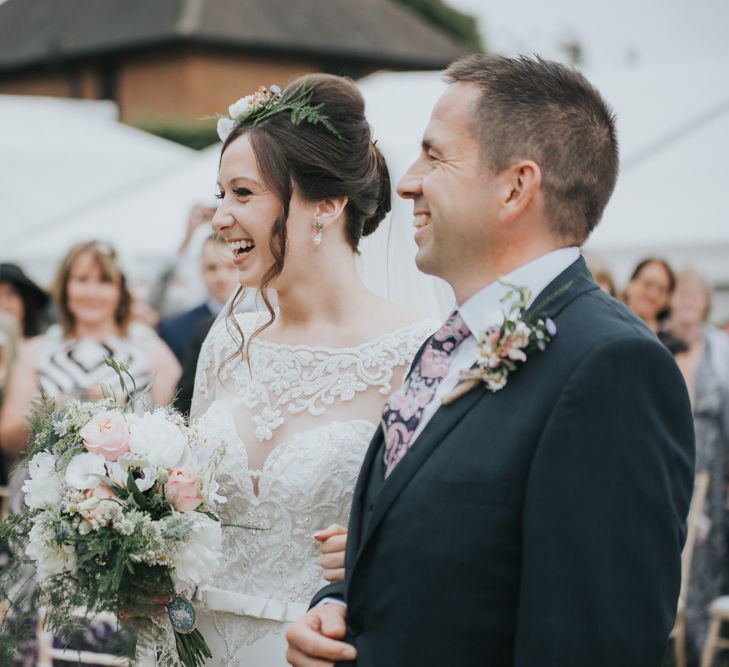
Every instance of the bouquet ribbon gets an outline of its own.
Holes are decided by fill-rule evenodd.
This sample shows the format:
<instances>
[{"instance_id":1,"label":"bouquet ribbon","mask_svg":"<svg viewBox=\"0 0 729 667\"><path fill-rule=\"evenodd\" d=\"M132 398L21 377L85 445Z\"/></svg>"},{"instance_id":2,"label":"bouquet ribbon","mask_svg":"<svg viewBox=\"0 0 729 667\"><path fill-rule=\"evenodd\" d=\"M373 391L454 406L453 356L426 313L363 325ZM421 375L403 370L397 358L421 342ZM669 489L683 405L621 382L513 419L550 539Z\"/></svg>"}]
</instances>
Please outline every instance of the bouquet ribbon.
<instances>
[{"instance_id":1,"label":"bouquet ribbon","mask_svg":"<svg viewBox=\"0 0 729 667\"><path fill-rule=\"evenodd\" d=\"M293 622L304 616L308 610L308 605L303 603L287 602L240 593L212 587L207 587L198 591L197 597L203 603L206 610L211 611L223 612L283 622Z\"/></svg>"}]
</instances>

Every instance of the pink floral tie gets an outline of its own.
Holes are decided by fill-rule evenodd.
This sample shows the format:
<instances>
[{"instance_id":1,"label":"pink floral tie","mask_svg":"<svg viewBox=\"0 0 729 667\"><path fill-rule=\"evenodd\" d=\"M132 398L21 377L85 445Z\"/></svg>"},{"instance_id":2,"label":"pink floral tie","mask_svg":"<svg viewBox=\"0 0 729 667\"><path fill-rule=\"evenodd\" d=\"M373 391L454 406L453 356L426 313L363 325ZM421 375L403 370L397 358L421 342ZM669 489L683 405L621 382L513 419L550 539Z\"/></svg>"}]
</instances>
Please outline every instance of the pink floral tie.
<instances>
[{"instance_id":1,"label":"pink floral tie","mask_svg":"<svg viewBox=\"0 0 729 667\"><path fill-rule=\"evenodd\" d=\"M440 383L446 375L452 360L452 354L471 333L458 311L454 311L442 327L431 337L421 355L418 363L402 386L390 396L383 410L383 428L385 443L385 479L408 451L425 408L432 400Z\"/></svg>"}]
</instances>

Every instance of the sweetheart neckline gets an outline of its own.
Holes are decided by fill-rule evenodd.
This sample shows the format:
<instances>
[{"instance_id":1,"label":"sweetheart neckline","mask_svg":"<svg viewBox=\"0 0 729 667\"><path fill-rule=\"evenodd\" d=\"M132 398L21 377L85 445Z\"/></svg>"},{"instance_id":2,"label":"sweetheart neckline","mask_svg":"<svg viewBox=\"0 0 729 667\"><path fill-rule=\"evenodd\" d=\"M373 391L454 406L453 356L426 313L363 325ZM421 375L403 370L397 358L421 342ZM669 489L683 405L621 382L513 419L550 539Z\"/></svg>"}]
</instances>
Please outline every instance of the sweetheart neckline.
<instances>
[{"instance_id":1,"label":"sweetheart neckline","mask_svg":"<svg viewBox=\"0 0 729 667\"><path fill-rule=\"evenodd\" d=\"M270 466L270 462L281 448L285 448L298 441L305 434L313 433L333 425L365 424L373 428L373 435L379 426L368 420L362 418L350 420L332 420L321 426L296 433L275 445L267 455L262 466L255 468L250 468L248 454L245 444L239 435L232 414L221 406L217 408L224 414L231 435L240 447L245 464L244 474L247 481L246 489L250 488L250 496L256 504L262 497L261 488L261 481L266 479L265 473ZM254 477L258 479L258 493L256 493L253 481ZM199 421L203 421L215 404L213 404Z\"/></svg>"}]
</instances>

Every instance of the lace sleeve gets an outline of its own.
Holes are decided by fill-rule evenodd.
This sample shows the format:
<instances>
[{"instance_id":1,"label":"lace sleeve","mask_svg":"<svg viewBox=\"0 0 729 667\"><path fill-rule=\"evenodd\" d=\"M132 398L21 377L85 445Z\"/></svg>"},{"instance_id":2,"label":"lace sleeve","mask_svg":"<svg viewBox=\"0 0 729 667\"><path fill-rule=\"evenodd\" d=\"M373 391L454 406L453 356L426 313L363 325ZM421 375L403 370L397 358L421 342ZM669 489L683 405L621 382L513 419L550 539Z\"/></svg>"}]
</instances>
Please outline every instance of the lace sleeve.
<instances>
[{"instance_id":1,"label":"lace sleeve","mask_svg":"<svg viewBox=\"0 0 729 667\"><path fill-rule=\"evenodd\" d=\"M197 366L190 416L191 423L203 415L218 396L218 390L222 383L227 384L231 380L231 386L236 386L245 381L246 374L238 372L242 362L239 357L224 365L227 360L236 353L240 341L235 339L234 334L230 329L225 316L221 314L213 324L202 346ZM259 320L259 314L255 312L236 313L236 320L246 339L256 327Z\"/></svg>"}]
</instances>

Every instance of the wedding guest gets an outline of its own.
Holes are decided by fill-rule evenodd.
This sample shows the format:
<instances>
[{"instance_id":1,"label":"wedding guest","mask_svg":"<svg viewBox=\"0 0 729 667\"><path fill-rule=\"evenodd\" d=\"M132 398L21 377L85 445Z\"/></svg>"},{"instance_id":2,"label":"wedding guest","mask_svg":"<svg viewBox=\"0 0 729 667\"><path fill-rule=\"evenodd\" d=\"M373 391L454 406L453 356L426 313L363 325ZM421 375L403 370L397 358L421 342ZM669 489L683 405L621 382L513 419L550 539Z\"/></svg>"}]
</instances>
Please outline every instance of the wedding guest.
<instances>
[{"instance_id":1,"label":"wedding guest","mask_svg":"<svg viewBox=\"0 0 729 667\"><path fill-rule=\"evenodd\" d=\"M207 334L215 319L227 300L239 284L238 271L233 262L231 253L224 238L212 233L203 244L201 255L201 277L207 292L207 298L205 302L181 315L167 319L161 323L158 330L161 337L169 346L182 364L182 373L175 395L174 406L184 415L189 415L192 399L196 369L201 348Z\"/></svg>"},{"instance_id":2,"label":"wedding guest","mask_svg":"<svg viewBox=\"0 0 729 667\"><path fill-rule=\"evenodd\" d=\"M24 420L39 386L48 396L60 395L95 400L101 397L99 386L103 381L116 387L116 376L103 360L110 356L127 364L140 388L154 377L151 398L154 404L166 404L171 400L180 372L179 364L167 347L149 327L130 323L130 297L126 278L120 267L113 249L105 243L91 241L75 245L61 262L53 291L61 322L43 335L28 340L21 347L18 359L10 380L0 426L0 441L5 452L18 453L26 447L27 432Z\"/></svg>"},{"instance_id":3,"label":"wedding guest","mask_svg":"<svg viewBox=\"0 0 729 667\"><path fill-rule=\"evenodd\" d=\"M689 664L698 664L708 625L708 606L713 599L729 592L726 567L728 557L725 482L724 475L729 444L729 338L723 332L707 323L711 302L711 288L701 275L691 269L678 273L671 301L671 315L667 325L669 330L685 342L689 348L680 358L680 366L691 394L696 441L696 472L708 471L710 478L698 542L694 551L686 606L687 648Z\"/></svg>"},{"instance_id":4,"label":"wedding guest","mask_svg":"<svg viewBox=\"0 0 729 667\"><path fill-rule=\"evenodd\" d=\"M222 237L212 234L205 240L202 249L200 275L206 290L206 298L204 302L179 315L162 320L158 328L158 333L175 355L180 363L184 362L187 350L194 333L203 321L209 321L220 312L225 303L239 284L237 267L233 264L231 251Z\"/></svg>"},{"instance_id":5,"label":"wedding guest","mask_svg":"<svg viewBox=\"0 0 729 667\"><path fill-rule=\"evenodd\" d=\"M53 288L53 295L59 315L60 322L41 335L24 342L12 373L0 422L0 444L5 452L14 455L26 448L28 435L24 418L40 388L48 395L95 400L101 398L100 383L107 383L115 389L119 386L116 375L104 362L110 356L127 364L140 389L154 379L150 395L153 404L167 404L171 399L180 371L179 364L169 349L149 327L131 322L131 298L126 279L113 249L106 243L91 241L74 245L62 261ZM26 476L25 470L18 470L12 475L9 486L11 511L18 511L23 501L21 488ZM103 627L93 623L84 634L91 636L97 633L108 634ZM34 649L31 641L27 648L31 653Z\"/></svg>"},{"instance_id":6,"label":"wedding guest","mask_svg":"<svg viewBox=\"0 0 729 667\"><path fill-rule=\"evenodd\" d=\"M0 310L14 317L18 323L22 337L26 339L40 334L43 330L44 314L49 302L49 298L45 291L29 278L18 265L11 263L0 263Z\"/></svg>"},{"instance_id":7,"label":"wedding guest","mask_svg":"<svg viewBox=\"0 0 729 667\"><path fill-rule=\"evenodd\" d=\"M665 260L657 258L646 258L639 262L632 274L624 293L626 305L653 331L674 356L687 350L685 344L677 337L666 330L664 325L670 313L670 299L675 287L675 276L670 266Z\"/></svg>"}]
</instances>

